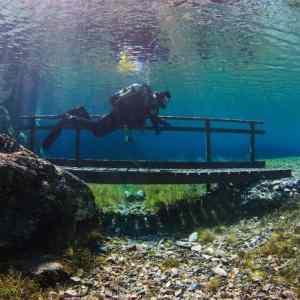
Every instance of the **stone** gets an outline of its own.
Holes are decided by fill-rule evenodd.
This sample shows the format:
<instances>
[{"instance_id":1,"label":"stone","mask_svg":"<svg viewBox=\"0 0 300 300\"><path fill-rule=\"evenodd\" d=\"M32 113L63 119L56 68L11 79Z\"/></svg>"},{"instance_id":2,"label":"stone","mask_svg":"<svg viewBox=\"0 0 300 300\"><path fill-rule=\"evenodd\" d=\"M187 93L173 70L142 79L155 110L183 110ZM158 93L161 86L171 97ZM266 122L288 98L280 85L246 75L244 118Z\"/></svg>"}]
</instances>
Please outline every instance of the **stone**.
<instances>
[{"instance_id":1,"label":"stone","mask_svg":"<svg viewBox=\"0 0 300 300\"><path fill-rule=\"evenodd\" d=\"M228 274L227 273L223 268L220 267L222 266L218 266L212 269L212 270L215 275L218 275L223 277L227 277Z\"/></svg>"},{"instance_id":2,"label":"stone","mask_svg":"<svg viewBox=\"0 0 300 300\"><path fill-rule=\"evenodd\" d=\"M207 260L210 260L211 258L211 256L204 254L202 254L202 257Z\"/></svg>"},{"instance_id":3,"label":"stone","mask_svg":"<svg viewBox=\"0 0 300 300\"><path fill-rule=\"evenodd\" d=\"M176 240L175 244L180 247L186 248L190 248L194 245L190 242L178 241L177 242Z\"/></svg>"},{"instance_id":4,"label":"stone","mask_svg":"<svg viewBox=\"0 0 300 300\"><path fill-rule=\"evenodd\" d=\"M179 274L179 270L176 268L172 268L171 270L171 274L175 277L177 277Z\"/></svg>"},{"instance_id":5,"label":"stone","mask_svg":"<svg viewBox=\"0 0 300 300\"><path fill-rule=\"evenodd\" d=\"M283 298L288 299L296 299L296 296L294 292L290 290L287 290L283 291L281 295L282 295Z\"/></svg>"},{"instance_id":6,"label":"stone","mask_svg":"<svg viewBox=\"0 0 300 300\"><path fill-rule=\"evenodd\" d=\"M295 225L294 231L296 234L300 234L300 223L299 223Z\"/></svg>"},{"instance_id":7,"label":"stone","mask_svg":"<svg viewBox=\"0 0 300 300\"><path fill-rule=\"evenodd\" d=\"M131 195L131 192L130 192L126 190L125 189L124 194L125 198L127 198L131 197L132 193Z\"/></svg>"},{"instance_id":8,"label":"stone","mask_svg":"<svg viewBox=\"0 0 300 300\"><path fill-rule=\"evenodd\" d=\"M188 289L190 291L194 291L201 288L201 285L197 283L192 283Z\"/></svg>"},{"instance_id":9,"label":"stone","mask_svg":"<svg viewBox=\"0 0 300 300\"><path fill-rule=\"evenodd\" d=\"M39 263L38 262L36 266L32 266L31 269L30 273L33 278L42 286L45 287L54 286L58 283L62 283L67 281L70 277L69 273L65 271L65 270L62 264L58 262L54 261L48 261L50 262L45 262Z\"/></svg>"},{"instance_id":10,"label":"stone","mask_svg":"<svg viewBox=\"0 0 300 300\"><path fill-rule=\"evenodd\" d=\"M207 247L209 248L205 248L203 251L204 253L210 255L214 255L215 254L215 250L211 247Z\"/></svg>"},{"instance_id":11,"label":"stone","mask_svg":"<svg viewBox=\"0 0 300 300\"><path fill-rule=\"evenodd\" d=\"M191 250L197 252L201 252L202 251L202 247L199 243L199 245L195 245L191 247Z\"/></svg>"},{"instance_id":12,"label":"stone","mask_svg":"<svg viewBox=\"0 0 300 300\"><path fill-rule=\"evenodd\" d=\"M63 295L64 298L71 297L79 297L79 295L77 291L72 289L69 289L65 291Z\"/></svg>"},{"instance_id":13,"label":"stone","mask_svg":"<svg viewBox=\"0 0 300 300\"><path fill-rule=\"evenodd\" d=\"M226 252L220 249L216 249L214 253L217 257L219 257L224 258L226 256Z\"/></svg>"},{"instance_id":14,"label":"stone","mask_svg":"<svg viewBox=\"0 0 300 300\"><path fill-rule=\"evenodd\" d=\"M78 284L82 282L80 281L82 281L80 277L74 276L75 277L71 277L70 279L73 283Z\"/></svg>"},{"instance_id":15,"label":"stone","mask_svg":"<svg viewBox=\"0 0 300 300\"><path fill-rule=\"evenodd\" d=\"M99 296L89 295L86 300L99 300L104 298L97 297Z\"/></svg>"},{"instance_id":16,"label":"stone","mask_svg":"<svg viewBox=\"0 0 300 300\"><path fill-rule=\"evenodd\" d=\"M140 199L144 199L145 198L145 194L144 191L140 190L136 192L136 197Z\"/></svg>"},{"instance_id":17,"label":"stone","mask_svg":"<svg viewBox=\"0 0 300 300\"><path fill-rule=\"evenodd\" d=\"M189 235L188 241L191 242L196 242L198 239L198 233L197 232L193 232L193 233Z\"/></svg>"},{"instance_id":18,"label":"stone","mask_svg":"<svg viewBox=\"0 0 300 300\"><path fill-rule=\"evenodd\" d=\"M137 245L135 244L131 244L129 245L123 246L123 250L126 251L136 251L137 249Z\"/></svg>"},{"instance_id":19,"label":"stone","mask_svg":"<svg viewBox=\"0 0 300 300\"><path fill-rule=\"evenodd\" d=\"M92 224L97 222L98 214L93 195L87 184L86 184L78 178L45 160L42 159L19 144L13 139L3 134L0 134L0 192L1 196L0 203L0 250L4 248L22 249L29 245L32 249L35 245L39 248L57 248L66 244L70 241L76 239L79 232L82 232Z\"/></svg>"}]
</instances>

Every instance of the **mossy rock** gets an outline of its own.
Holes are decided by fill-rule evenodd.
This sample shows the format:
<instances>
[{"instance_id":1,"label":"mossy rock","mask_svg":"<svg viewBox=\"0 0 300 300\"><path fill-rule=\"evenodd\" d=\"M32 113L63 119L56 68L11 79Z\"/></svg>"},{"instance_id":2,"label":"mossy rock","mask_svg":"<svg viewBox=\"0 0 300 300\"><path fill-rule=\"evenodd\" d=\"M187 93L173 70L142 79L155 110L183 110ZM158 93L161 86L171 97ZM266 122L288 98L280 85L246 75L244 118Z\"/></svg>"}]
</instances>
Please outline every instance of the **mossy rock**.
<instances>
[{"instance_id":1,"label":"mossy rock","mask_svg":"<svg viewBox=\"0 0 300 300\"><path fill-rule=\"evenodd\" d=\"M33 153L21 146L11 138L5 135L0 135L0 250L10 248L18 249L27 247L28 245L35 246L39 248L58 247L65 245L77 238L78 233L97 221L97 211L92 192L86 184L78 178L67 172L40 158Z\"/></svg>"}]
</instances>

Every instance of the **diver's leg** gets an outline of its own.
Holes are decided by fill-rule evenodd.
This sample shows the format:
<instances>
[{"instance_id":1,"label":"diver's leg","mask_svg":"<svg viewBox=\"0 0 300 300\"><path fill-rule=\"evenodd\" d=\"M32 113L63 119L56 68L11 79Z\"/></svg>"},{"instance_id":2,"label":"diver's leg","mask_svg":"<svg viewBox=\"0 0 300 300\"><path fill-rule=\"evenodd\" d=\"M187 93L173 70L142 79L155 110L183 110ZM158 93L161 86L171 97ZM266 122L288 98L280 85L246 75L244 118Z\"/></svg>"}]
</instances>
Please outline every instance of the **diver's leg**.
<instances>
[{"instance_id":1,"label":"diver's leg","mask_svg":"<svg viewBox=\"0 0 300 300\"><path fill-rule=\"evenodd\" d=\"M86 110L83 106L81 106L76 108L72 109L61 115L62 119L51 131L50 133L44 141L43 144L43 148L48 149L55 141L59 136L63 128L80 126L78 127L88 127L88 129L92 127L90 123L91 122L89 113ZM88 121L89 123L88 125L83 122Z\"/></svg>"},{"instance_id":2,"label":"diver's leg","mask_svg":"<svg viewBox=\"0 0 300 300\"><path fill-rule=\"evenodd\" d=\"M76 116L81 118L90 119L90 115L89 114L83 106L79 106L81 107L77 107L68 111L62 115L62 118L69 118L70 114L72 116Z\"/></svg>"},{"instance_id":3,"label":"diver's leg","mask_svg":"<svg viewBox=\"0 0 300 300\"><path fill-rule=\"evenodd\" d=\"M48 149L55 141L59 136L63 127L64 127L63 121L60 121L51 131L47 137L43 142L43 147L44 149Z\"/></svg>"},{"instance_id":4,"label":"diver's leg","mask_svg":"<svg viewBox=\"0 0 300 300\"><path fill-rule=\"evenodd\" d=\"M159 118L155 115L150 115L149 117L152 124L155 130L156 135L159 135L160 133L159 122Z\"/></svg>"},{"instance_id":5,"label":"diver's leg","mask_svg":"<svg viewBox=\"0 0 300 300\"><path fill-rule=\"evenodd\" d=\"M111 133L116 130L121 128L122 126L120 125L118 117L117 117L112 113L110 113L98 119L97 121L93 122L93 128L91 129L94 135L99 138Z\"/></svg>"}]
</instances>

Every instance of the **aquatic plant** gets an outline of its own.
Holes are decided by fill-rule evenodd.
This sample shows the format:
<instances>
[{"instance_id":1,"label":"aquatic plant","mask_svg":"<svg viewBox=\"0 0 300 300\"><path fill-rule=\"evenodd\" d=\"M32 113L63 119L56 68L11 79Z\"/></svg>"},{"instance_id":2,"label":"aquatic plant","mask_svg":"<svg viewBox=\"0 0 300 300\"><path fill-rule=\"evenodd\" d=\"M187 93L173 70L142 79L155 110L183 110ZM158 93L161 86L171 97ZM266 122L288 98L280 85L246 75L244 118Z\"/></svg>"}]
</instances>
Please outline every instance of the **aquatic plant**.
<instances>
[{"instance_id":1,"label":"aquatic plant","mask_svg":"<svg viewBox=\"0 0 300 300\"><path fill-rule=\"evenodd\" d=\"M214 232L213 231L213 230L208 229L204 229L202 230L198 230L198 241L202 242L203 243L209 243L213 242L216 238L216 236Z\"/></svg>"},{"instance_id":2,"label":"aquatic plant","mask_svg":"<svg viewBox=\"0 0 300 300\"><path fill-rule=\"evenodd\" d=\"M235 244L238 240L238 238L236 234L235 233L231 233L226 236L226 240L225 241L229 244Z\"/></svg>"},{"instance_id":3,"label":"aquatic plant","mask_svg":"<svg viewBox=\"0 0 300 300\"><path fill-rule=\"evenodd\" d=\"M168 258L161 263L160 267L163 271L174 268L178 268L180 263L176 258L172 257Z\"/></svg>"},{"instance_id":4,"label":"aquatic plant","mask_svg":"<svg viewBox=\"0 0 300 300\"><path fill-rule=\"evenodd\" d=\"M36 282L24 276L20 273L11 270L6 274L0 274L0 300L14 300L35 299L39 299L43 294L42 290Z\"/></svg>"},{"instance_id":5,"label":"aquatic plant","mask_svg":"<svg viewBox=\"0 0 300 300\"><path fill-rule=\"evenodd\" d=\"M119 185L107 185L91 184L89 185L93 193L95 200L97 206L105 212L112 211L114 211L119 203L121 203L122 200L124 196L123 194L122 187Z\"/></svg>"},{"instance_id":6,"label":"aquatic plant","mask_svg":"<svg viewBox=\"0 0 300 300\"><path fill-rule=\"evenodd\" d=\"M279 211L276 212L268 216L270 222L272 219L274 229L269 239L261 246L251 251L241 251L237 260L237 266L242 272L245 271L250 281L259 282L257 281L268 282L277 285L281 285L288 286L291 290L297 294L300 291L296 288L300 279L300 271L299 267L300 263L300 236L295 230L294 222L299 222L299 207L298 209L288 210L283 209L281 212L281 217L278 218Z\"/></svg>"},{"instance_id":7,"label":"aquatic plant","mask_svg":"<svg viewBox=\"0 0 300 300\"><path fill-rule=\"evenodd\" d=\"M218 225L214 228L214 232L217 234L223 234L225 233L227 229L226 226L222 225Z\"/></svg>"},{"instance_id":8,"label":"aquatic plant","mask_svg":"<svg viewBox=\"0 0 300 300\"><path fill-rule=\"evenodd\" d=\"M272 234L271 239L259 249L259 254L265 256L274 255L272 256L291 258L295 254L295 250L294 247L299 246L300 246L300 242L297 242L297 238L293 235L292 234L288 234L285 232L275 232L273 233Z\"/></svg>"},{"instance_id":9,"label":"aquatic plant","mask_svg":"<svg viewBox=\"0 0 300 300\"><path fill-rule=\"evenodd\" d=\"M213 292L211 293L216 293L219 288L220 287L222 283L222 279L219 276L215 276L210 278L208 283L206 287L208 291Z\"/></svg>"}]
</instances>

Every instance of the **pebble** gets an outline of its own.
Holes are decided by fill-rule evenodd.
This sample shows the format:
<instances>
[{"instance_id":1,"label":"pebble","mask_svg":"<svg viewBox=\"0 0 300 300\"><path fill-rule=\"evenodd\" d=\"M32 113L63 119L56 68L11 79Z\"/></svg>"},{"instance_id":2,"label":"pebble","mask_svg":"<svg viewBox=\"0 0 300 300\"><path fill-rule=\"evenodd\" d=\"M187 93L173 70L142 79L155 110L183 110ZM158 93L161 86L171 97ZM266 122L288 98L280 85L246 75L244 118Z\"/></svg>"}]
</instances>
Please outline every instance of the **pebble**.
<instances>
[{"instance_id":1,"label":"pebble","mask_svg":"<svg viewBox=\"0 0 300 300\"><path fill-rule=\"evenodd\" d=\"M291 290L287 290L282 292L282 297L286 299L296 299L295 296L294 292L290 291Z\"/></svg>"},{"instance_id":2,"label":"pebble","mask_svg":"<svg viewBox=\"0 0 300 300\"><path fill-rule=\"evenodd\" d=\"M177 277L179 274L179 270L177 268L173 268L172 267L171 272L174 277Z\"/></svg>"},{"instance_id":3,"label":"pebble","mask_svg":"<svg viewBox=\"0 0 300 300\"><path fill-rule=\"evenodd\" d=\"M214 274L224 277L227 277L228 274L227 273L223 268L220 267L222 266L218 266L212 269L212 270Z\"/></svg>"},{"instance_id":4,"label":"pebble","mask_svg":"<svg viewBox=\"0 0 300 300\"><path fill-rule=\"evenodd\" d=\"M264 201L267 205L268 203L272 204L274 201L279 202L277 201L287 202L287 198L292 199L300 192L300 183L299 179L293 178L288 179L263 181L249 188L247 192L245 193L244 198L245 199L241 204L243 206L252 204L251 205L252 208L256 206L261 206L261 201Z\"/></svg>"},{"instance_id":5,"label":"pebble","mask_svg":"<svg viewBox=\"0 0 300 300\"><path fill-rule=\"evenodd\" d=\"M221 257L225 257L226 256L226 252L220 249L216 249L214 254L216 255L214 256Z\"/></svg>"},{"instance_id":6,"label":"pebble","mask_svg":"<svg viewBox=\"0 0 300 300\"><path fill-rule=\"evenodd\" d=\"M197 252L201 252L202 250L202 246L200 245L195 245L191 247L191 250Z\"/></svg>"},{"instance_id":7,"label":"pebble","mask_svg":"<svg viewBox=\"0 0 300 300\"><path fill-rule=\"evenodd\" d=\"M176 240L175 244L180 247L186 248L190 248L194 245L190 242L178 241L177 242Z\"/></svg>"},{"instance_id":8,"label":"pebble","mask_svg":"<svg viewBox=\"0 0 300 300\"><path fill-rule=\"evenodd\" d=\"M193 232L192 235L191 233L188 239L189 242L196 242L198 239L198 233L197 232Z\"/></svg>"},{"instance_id":9,"label":"pebble","mask_svg":"<svg viewBox=\"0 0 300 300\"><path fill-rule=\"evenodd\" d=\"M79 295L76 290L70 289L66 290L63 294L63 297L79 297Z\"/></svg>"},{"instance_id":10,"label":"pebble","mask_svg":"<svg viewBox=\"0 0 300 300\"><path fill-rule=\"evenodd\" d=\"M211 247L207 247L209 248L205 248L203 251L204 253L210 255L214 255L215 254L215 250Z\"/></svg>"},{"instance_id":11,"label":"pebble","mask_svg":"<svg viewBox=\"0 0 300 300\"><path fill-rule=\"evenodd\" d=\"M202 257L207 260L210 260L211 258L211 256L204 254L202 254Z\"/></svg>"},{"instance_id":12,"label":"pebble","mask_svg":"<svg viewBox=\"0 0 300 300\"><path fill-rule=\"evenodd\" d=\"M80 277L74 276L75 277L71 277L70 280L73 282L79 284L77 283L81 283L81 281L82 281Z\"/></svg>"},{"instance_id":13,"label":"pebble","mask_svg":"<svg viewBox=\"0 0 300 300\"><path fill-rule=\"evenodd\" d=\"M188 289L188 290L193 291L194 291L201 288L200 284L196 283L195 283L191 284L191 285Z\"/></svg>"}]
</instances>

